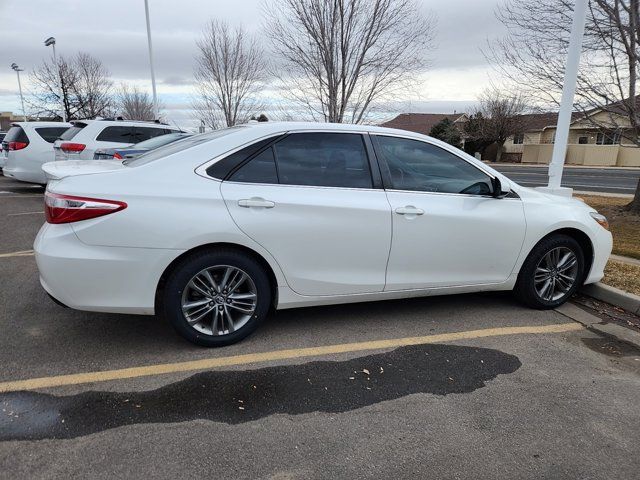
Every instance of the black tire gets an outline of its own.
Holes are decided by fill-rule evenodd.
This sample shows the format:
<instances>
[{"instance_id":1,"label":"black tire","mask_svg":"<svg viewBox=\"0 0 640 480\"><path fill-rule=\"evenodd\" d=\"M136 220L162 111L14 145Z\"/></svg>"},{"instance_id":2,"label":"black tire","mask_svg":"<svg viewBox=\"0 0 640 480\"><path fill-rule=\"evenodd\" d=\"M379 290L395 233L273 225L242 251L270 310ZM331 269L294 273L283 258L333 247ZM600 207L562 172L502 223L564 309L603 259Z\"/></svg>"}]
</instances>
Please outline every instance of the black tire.
<instances>
[{"instance_id":1,"label":"black tire","mask_svg":"<svg viewBox=\"0 0 640 480\"><path fill-rule=\"evenodd\" d=\"M532 250L522 266L514 289L514 293L519 300L526 305L532 308L539 309L553 309L565 303L575 292L581 285L584 279L584 269L585 265L584 254L580 245L574 238L561 234L555 234L545 238L538 243ZM534 279L536 270L539 264L547 253L559 248L569 249L575 255L577 263L577 267L575 271L575 280L569 289L562 296L550 300L542 297L539 293L536 288Z\"/></svg>"},{"instance_id":2,"label":"black tire","mask_svg":"<svg viewBox=\"0 0 640 480\"><path fill-rule=\"evenodd\" d=\"M266 317L272 302L269 278L260 263L247 254L233 249L222 248L198 252L187 257L176 266L169 275L164 286L159 304L163 316L170 321L174 328L182 337L195 344L207 347L218 347L230 345L240 341L252 333ZM183 294L189 283L200 271L217 266L230 266L240 270L248 276L253 283L257 294L255 309L253 313L244 325L234 331L224 334L214 335L200 331L195 327L189 324L182 309Z\"/></svg>"}]
</instances>

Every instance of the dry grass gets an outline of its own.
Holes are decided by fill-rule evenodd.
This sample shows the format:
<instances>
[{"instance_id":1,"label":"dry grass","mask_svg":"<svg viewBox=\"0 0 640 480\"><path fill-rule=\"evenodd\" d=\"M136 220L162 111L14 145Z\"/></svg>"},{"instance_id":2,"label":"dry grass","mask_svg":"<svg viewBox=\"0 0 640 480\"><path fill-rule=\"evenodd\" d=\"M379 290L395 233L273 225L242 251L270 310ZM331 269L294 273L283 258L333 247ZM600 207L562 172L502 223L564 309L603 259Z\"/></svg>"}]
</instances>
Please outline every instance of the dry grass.
<instances>
[{"instance_id":1,"label":"dry grass","mask_svg":"<svg viewBox=\"0 0 640 480\"><path fill-rule=\"evenodd\" d=\"M603 283L640 296L640 266L632 265L613 261L609 261L605 269L605 276L603 280Z\"/></svg>"},{"instance_id":2,"label":"dry grass","mask_svg":"<svg viewBox=\"0 0 640 480\"><path fill-rule=\"evenodd\" d=\"M640 259L640 216L624 210L624 206L630 202L630 199L617 197L606 197L598 196L580 195L577 197L582 199L589 205L596 209L608 218L613 238L613 253L638 259Z\"/></svg>"}]
</instances>

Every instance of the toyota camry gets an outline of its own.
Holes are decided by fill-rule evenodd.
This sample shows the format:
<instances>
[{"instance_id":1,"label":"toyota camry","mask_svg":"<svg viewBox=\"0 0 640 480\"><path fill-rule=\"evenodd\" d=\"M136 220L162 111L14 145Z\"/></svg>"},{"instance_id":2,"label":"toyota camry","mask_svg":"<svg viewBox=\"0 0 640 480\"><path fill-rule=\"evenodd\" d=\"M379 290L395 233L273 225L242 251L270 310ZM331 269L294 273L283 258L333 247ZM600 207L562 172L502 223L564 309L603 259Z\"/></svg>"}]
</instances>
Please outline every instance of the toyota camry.
<instances>
[{"instance_id":1,"label":"toyota camry","mask_svg":"<svg viewBox=\"0 0 640 480\"><path fill-rule=\"evenodd\" d=\"M42 286L56 302L78 310L156 315L168 320L183 337L202 346L222 346L237 342L256 329L271 309L275 309L493 290L511 290L527 306L540 309L557 308L583 284L600 280L613 244L606 219L581 201L523 187L458 149L421 134L372 126L267 122L238 126L189 137L122 163L105 161L58 161L43 165L49 182L45 196L46 220L34 244Z\"/></svg>"}]
</instances>

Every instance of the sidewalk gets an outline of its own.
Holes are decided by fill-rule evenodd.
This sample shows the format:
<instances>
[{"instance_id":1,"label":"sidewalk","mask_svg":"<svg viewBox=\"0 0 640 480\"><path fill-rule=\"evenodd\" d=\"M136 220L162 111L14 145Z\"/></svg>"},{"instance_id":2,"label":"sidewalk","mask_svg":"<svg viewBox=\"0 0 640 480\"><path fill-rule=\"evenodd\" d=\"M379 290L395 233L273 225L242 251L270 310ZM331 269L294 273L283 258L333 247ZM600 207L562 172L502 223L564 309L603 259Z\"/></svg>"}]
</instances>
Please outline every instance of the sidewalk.
<instances>
[{"instance_id":1,"label":"sidewalk","mask_svg":"<svg viewBox=\"0 0 640 480\"><path fill-rule=\"evenodd\" d=\"M502 162L493 162L483 161L483 163L493 167L499 166L516 167L526 167L543 168L548 169L549 165L547 164L522 163ZM587 165L573 165L565 164L564 168L570 169L574 168L587 169L615 169L632 171L636 171L640 170L640 167L607 166Z\"/></svg>"},{"instance_id":2,"label":"sidewalk","mask_svg":"<svg viewBox=\"0 0 640 480\"><path fill-rule=\"evenodd\" d=\"M611 254L610 256L610 260L611 260L631 265L640 266L640 260L633 258L619 255Z\"/></svg>"}]
</instances>

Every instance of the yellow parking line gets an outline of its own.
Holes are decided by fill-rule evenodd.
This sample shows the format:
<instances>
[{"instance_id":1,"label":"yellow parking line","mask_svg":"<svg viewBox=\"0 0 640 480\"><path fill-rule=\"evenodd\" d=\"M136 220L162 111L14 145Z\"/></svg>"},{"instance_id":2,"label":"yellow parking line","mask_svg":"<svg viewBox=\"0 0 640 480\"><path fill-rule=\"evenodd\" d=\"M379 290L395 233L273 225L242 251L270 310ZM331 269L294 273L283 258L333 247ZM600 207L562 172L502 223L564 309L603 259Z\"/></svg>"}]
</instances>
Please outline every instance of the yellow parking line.
<instances>
[{"instance_id":1,"label":"yellow parking line","mask_svg":"<svg viewBox=\"0 0 640 480\"><path fill-rule=\"evenodd\" d=\"M0 258L17 257L29 256L33 256L35 251L31 250L27 250L25 251L20 251L1 254L0 253Z\"/></svg>"},{"instance_id":2,"label":"yellow parking line","mask_svg":"<svg viewBox=\"0 0 640 480\"><path fill-rule=\"evenodd\" d=\"M426 344L504 335L560 333L579 330L583 328L579 323L568 323L540 326L506 327L466 331L422 336L380 340L305 348L281 350L173 363L160 364L112 370L27 379L0 383L0 392L10 392L22 390L30 390L69 385L76 385L99 382L182 372L186 372L272 361L372 350L395 348L403 346Z\"/></svg>"}]
</instances>

